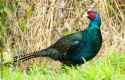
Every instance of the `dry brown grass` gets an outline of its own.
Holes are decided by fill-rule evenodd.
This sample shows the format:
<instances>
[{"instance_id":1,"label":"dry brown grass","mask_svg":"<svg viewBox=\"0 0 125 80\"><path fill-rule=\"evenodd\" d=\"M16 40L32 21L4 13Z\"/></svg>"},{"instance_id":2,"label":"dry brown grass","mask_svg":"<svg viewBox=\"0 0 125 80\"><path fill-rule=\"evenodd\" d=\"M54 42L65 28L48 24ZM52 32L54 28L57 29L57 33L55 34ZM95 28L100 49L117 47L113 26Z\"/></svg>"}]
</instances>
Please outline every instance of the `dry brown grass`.
<instances>
[{"instance_id":1,"label":"dry brown grass","mask_svg":"<svg viewBox=\"0 0 125 80\"><path fill-rule=\"evenodd\" d=\"M104 51L108 51L110 48L111 47L112 47L118 50L119 51L124 51L125 45L125 18L124 11L123 11L125 8L125 6L122 10L119 6L120 5L122 5L118 3L118 0L110 0L113 1L114 4L112 5L107 4L106 0L101 1L101 0L100 1L98 5L98 8L102 16L102 29L103 39L104 45L103 43ZM113 16L109 16L110 12L111 13L115 14ZM115 4L115 8L114 6Z\"/></svg>"},{"instance_id":2,"label":"dry brown grass","mask_svg":"<svg viewBox=\"0 0 125 80\"><path fill-rule=\"evenodd\" d=\"M31 52L48 47L50 45L64 35L64 32L74 32L79 29L79 30L84 28L81 28L80 28L78 23L79 17L81 14L81 4L79 0L64 0L65 6L60 6L60 1L64 1L62 0L31 0L31 2L25 2L29 0L21 0L21 2L19 2L21 7L22 8L17 11L21 12L18 20L15 14L15 12L9 16L8 17L9 29L8 34L6 39L6 43L9 47L10 48L16 49L12 55L18 55L22 53L22 52L27 53ZM103 37L103 45L102 49L100 53L107 53L107 51L113 47L119 50L124 49L125 47L125 16L123 12L119 7L119 5L117 1L115 0L113 0L116 6L115 8L113 5L108 5L106 0L95 0L98 1L98 2L96 6L98 11L100 12L102 19L102 24L101 28ZM18 21L20 19L23 18L27 19L28 23L28 30L24 32L22 31L21 30L18 25ZM25 16L27 15L26 12L25 13L27 7L26 6L30 4L32 4L34 8L32 16ZM114 14L113 16L109 16L109 10L111 10Z\"/></svg>"}]
</instances>

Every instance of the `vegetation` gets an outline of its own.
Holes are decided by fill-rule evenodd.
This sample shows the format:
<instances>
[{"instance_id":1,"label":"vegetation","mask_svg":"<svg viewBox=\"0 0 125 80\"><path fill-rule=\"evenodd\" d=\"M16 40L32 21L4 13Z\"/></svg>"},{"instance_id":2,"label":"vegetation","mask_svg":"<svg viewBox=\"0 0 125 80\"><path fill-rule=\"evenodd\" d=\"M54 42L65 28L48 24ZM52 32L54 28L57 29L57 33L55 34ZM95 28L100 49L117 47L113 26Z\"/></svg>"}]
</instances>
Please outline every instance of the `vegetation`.
<instances>
[{"instance_id":1,"label":"vegetation","mask_svg":"<svg viewBox=\"0 0 125 80\"><path fill-rule=\"evenodd\" d=\"M19 68L15 69L7 67L6 66L3 72L3 80L25 80L23 79L28 80L124 80L125 78L125 55L122 53L120 54L113 50L112 49L106 57L104 57L96 58L92 61L86 63L81 66L75 67L71 67L65 66L62 68L55 71L53 68L55 66L43 64L38 64L34 63L32 66L32 67L29 72L25 73L27 72L24 70L23 71Z\"/></svg>"},{"instance_id":2,"label":"vegetation","mask_svg":"<svg viewBox=\"0 0 125 80\"><path fill-rule=\"evenodd\" d=\"M29 53L37 50L42 49L47 47L56 41L56 40L64 35L70 34L76 31L81 29L85 29L88 21L85 19L83 22L84 26L81 28L78 23L81 14L83 14L90 5L93 0L68 0L64 0L65 6L61 5L63 4L63 0L8 0L0 0L0 56L1 60L0 65L3 60L2 61L2 56L5 60L10 58L7 57L9 56L13 57L11 56L19 55L23 53ZM103 36L103 45L101 50L97 58L79 67L75 68L64 67L64 69L59 69L58 71L52 70L52 65L42 64L37 65L35 62L32 66L31 71L28 75L23 71L19 68L15 69L8 67L4 67L3 70L3 76L4 80L16 80L18 79L23 80L24 78L28 80L40 80L38 79L47 80L58 80L56 79L65 80L65 79L72 80L124 80L125 78L125 67L124 69L125 63L125 57L124 53L125 43L125 4L124 0L95 0L93 1L97 2L96 9L100 12L102 19L102 26L101 28ZM81 7L82 1L83 1L84 4L81 9ZM113 46L114 50L110 50ZM0 77L2 77L1 74Z\"/></svg>"},{"instance_id":3,"label":"vegetation","mask_svg":"<svg viewBox=\"0 0 125 80\"><path fill-rule=\"evenodd\" d=\"M61 37L66 34L69 34L81 29L85 29L87 25L88 21L85 19L83 22L84 26L81 28L78 23L81 14L85 14L84 13L89 6L91 6L92 0L84 1L86 0L75 1L77 0L65 0L61 2L58 0L59 1L51 0L42 0L36 1L30 0L32 1L26 0L0 0L1 1L0 6L0 27L1 25L0 30L1 41L2 39L7 48L9 48L14 54L11 55L19 54L23 52L25 53L35 51L39 49L42 49L47 47L53 43L60 37ZM124 47L125 43L124 39L125 33L124 33L125 28L124 23L125 18L124 11L124 0L105 0L101 1L97 0L93 0L98 4L94 7L100 12L102 19L102 31L104 43L103 46L103 51L107 51L109 47L114 47L118 49L120 49ZM65 6L63 6L63 3L65 3ZM64 11L62 10L64 7ZM61 7L62 9L58 8ZM84 5L81 4L84 3Z\"/></svg>"}]
</instances>

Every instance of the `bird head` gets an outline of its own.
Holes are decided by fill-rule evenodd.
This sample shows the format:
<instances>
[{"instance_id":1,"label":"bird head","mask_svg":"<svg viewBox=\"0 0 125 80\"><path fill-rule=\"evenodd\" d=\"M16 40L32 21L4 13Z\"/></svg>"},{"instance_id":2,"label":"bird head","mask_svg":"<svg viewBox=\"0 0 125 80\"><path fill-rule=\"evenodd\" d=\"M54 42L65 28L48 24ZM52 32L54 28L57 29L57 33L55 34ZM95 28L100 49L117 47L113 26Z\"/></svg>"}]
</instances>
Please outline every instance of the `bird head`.
<instances>
[{"instance_id":1,"label":"bird head","mask_svg":"<svg viewBox=\"0 0 125 80\"><path fill-rule=\"evenodd\" d=\"M85 13L84 17L88 17L90 21L96 21L101 22L101 20L100 16L98 12L94 10L88 10L87 13Z\"/></svg>"},{"instance_id":2,"label":"bird head","mask_svg":"<svg viewBox=\"0 0 125 80\"><path fill-rule=\"evenodd\" d=\"M89 10L87 13L87 16L90 20L91 21L90 24L93 24L96 25L94 24L98 25L99 28L101 24L101 18L98 12L97 12L93 10Z\"/></svg>"},{"instance_id":3,"label":"bird head","mask_svg":"<svg viewBox=\"0 0 125 80\"><path fill-rule=\"evenodd\" d=\"M91 10L87 12L87 17L91 20L92 20L96 17L96 13L92 10Z\"/></svg>"},{"instance_id":4,"label":"bird head","mask_svg":"<svg viewBox=\"0 0 125 80\"><path fill-rule=\"evenodd\" d=\"M93 10L89 10L83 15L82 16L82 20L87 17L91 20L95 19L97 13L95 13L97 12Z\"/></svg>"}]
</instances>

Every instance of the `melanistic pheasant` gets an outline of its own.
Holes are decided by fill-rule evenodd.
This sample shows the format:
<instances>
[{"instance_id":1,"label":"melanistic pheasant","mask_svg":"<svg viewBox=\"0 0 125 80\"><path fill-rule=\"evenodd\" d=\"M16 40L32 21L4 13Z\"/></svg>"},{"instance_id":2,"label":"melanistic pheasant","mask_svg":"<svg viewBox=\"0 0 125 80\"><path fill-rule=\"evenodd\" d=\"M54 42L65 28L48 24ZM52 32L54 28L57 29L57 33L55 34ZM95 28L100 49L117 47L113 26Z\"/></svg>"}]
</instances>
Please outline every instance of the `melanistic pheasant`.
<instances>
[{"instance_id":1,"label":"melanistic pheasant","mask_svg":"<svg viewBox=\"0 0 125 80\"><path fill-rule=\"evenodd\" d=\"M20 60L24 61L32 58L41 57L49 57L55 60L58 60L63 63L67 65L79 65L83 63L85 62L83 61L87 61L91 59L96 56L96 55L100 49L102 44L102 37L100 29L101 23L100 15L96 12L92 10L87 12L87 15L90 20L90 22L88 28L86 30L77 32L63 37L56 42L56 43L45 49L35 52L32 52L34 53L14 57L14 62L18 62L16 61Z\"/></svg>"}]
</instances>

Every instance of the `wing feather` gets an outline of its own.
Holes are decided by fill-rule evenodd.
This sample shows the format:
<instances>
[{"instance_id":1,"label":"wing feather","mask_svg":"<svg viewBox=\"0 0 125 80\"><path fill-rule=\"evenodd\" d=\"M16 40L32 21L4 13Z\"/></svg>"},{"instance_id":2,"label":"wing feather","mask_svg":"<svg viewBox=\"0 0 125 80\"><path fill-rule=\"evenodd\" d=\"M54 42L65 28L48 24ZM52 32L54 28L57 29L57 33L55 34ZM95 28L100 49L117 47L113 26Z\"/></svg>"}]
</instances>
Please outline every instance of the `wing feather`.
<instances>
[{"instance_id":1,"label":"wing feather","mask_svg":"<svg viewBox=\"0 0 125 80\"><path fill-rule=\"evenodd\" d=\"M76 33L75 33L65 36L60 39L54 44L51 46L49 47L51 48L58 49L56 50L60 51L60 53L66 54L69 49L73 46L79 44L80 42L83 38L83 32L81 31Z\"/></svg>"}]
</instances>

